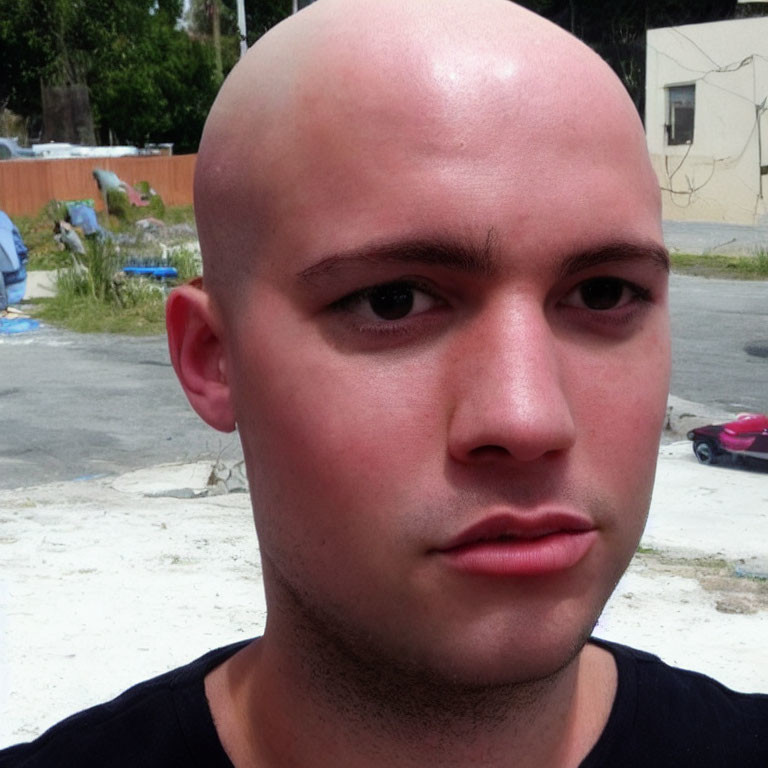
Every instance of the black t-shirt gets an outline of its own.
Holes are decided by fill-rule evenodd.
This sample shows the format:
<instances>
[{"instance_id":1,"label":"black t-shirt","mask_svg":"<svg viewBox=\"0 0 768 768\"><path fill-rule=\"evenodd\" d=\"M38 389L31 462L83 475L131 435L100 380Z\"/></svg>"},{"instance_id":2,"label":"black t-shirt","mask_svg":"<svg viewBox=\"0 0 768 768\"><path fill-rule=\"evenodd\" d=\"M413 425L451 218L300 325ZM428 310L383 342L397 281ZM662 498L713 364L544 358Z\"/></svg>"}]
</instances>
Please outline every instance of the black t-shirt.
<instances>
[{"instance_id":1,"label":"black t-shirt","mask_svg":"<svg viewBox=\"0 0 768 768\"><path fill-rule=\"evenodd\" d=\"M736 693L702 674L671 668L652 655L616 644L596 640L592 641L612 652L618 666L618 689L605 731L580 768L768 768L768 695ZM214 650L193 663L131 688L113 701L81 712L53 727L35 741L0 751L0 768L195 768L233 768L220 743L205 699L204 676L244 646L245 642Z\"/></svg>"}]
</instances>

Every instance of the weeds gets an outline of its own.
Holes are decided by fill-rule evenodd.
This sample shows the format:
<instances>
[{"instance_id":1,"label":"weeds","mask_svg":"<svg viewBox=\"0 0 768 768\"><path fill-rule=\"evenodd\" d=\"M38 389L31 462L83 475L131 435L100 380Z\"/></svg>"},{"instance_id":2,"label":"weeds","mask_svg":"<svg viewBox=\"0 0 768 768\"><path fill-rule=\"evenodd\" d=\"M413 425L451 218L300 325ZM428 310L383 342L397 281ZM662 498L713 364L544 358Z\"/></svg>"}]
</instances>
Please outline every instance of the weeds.
<instances>
[{"instance_id":1,"label":"weeds","mask_svg":"<svg viewBox=\"0 0 768 768\"><path fill-rule=\"evenodd\" d=\"M711 277L719 277L735 279L768 279L768 250L762 248L750 255L696 254L688 254L674 253L670 255L671 264L673 272Z\"/></svg>"},{"instance_id":2,"label":"weeds","mask_svg":"<svg viewBox=\"0 0 768 768\"><path fill-rule=\"evenodd\" d=\"M768 251L764 249L760 249L756 254L755 259L756 264L755 265L757 270L759 274L764 276L768 276Z\"/></svg>"},{"instance_id":3,"label":"weeds","mask_svg":"<svg viewBox=\"0 0 768 768\"><path fill-rule=\"evenodd\" d=\"M171 251L168 256L168 263L178 271L178 280L183 282L193 278L201 274L201 265L199 253L188 247L181 247Z\"/></svg>"},{"instance_id":4,"label":"weeds","mask_svg":"<svg viewBox=\"0 0 768 768\"><path fill-rule=\"evenodd\" d=\"M37 270L50 270L64 268L69 264L70 260L67 254L59 249L58 245L53 238L53 226L55 219L51 217L49 207L47 206L36 217L13 216L13 220L20 232L25 243L29 250L29 260L28 269Z\"/></svg>"},{"instance_id":5,"label":"weeds","mask_svg":"<svg viewBox=\"0 0 768 768\"><path fill-rule=\"evenodd\" d=\"M124 260L113 241L106 239L98 241L88 241L86 255L81 259L72 259L72 265L58 273L56 295L40 305L35 314L43 320L81 332L103 332L130 333L142 335L162 333L164 329L165 290L162 284L150 279L125 276L122 270Z\"/></svg>"},{"instance_id":6,"label":"weeds","mask_svg":"<svg viewBox=\"0 0 768 768\"><path fill-rule=\"evenodd\" d=\"M52 200L35 216L13 216L13 221L18 227L29 250L29 270L58 270L67 268L72 262L68 253L61 250L53 238L53 227L55 222L66 217L66 204ZM137 231L133 218L155 215L146 208L135 209L128 221L122 220L103 211L98 212L98 219L103 227L119 237L125 236L129 238L136 235ZM194 214L192 206L175 206L165 208L162 218L167 227L172 230L183 224L182 229L188 229L194 238ZM190 233L185 238L189 239Z\"/></svg>"}]
</instances>

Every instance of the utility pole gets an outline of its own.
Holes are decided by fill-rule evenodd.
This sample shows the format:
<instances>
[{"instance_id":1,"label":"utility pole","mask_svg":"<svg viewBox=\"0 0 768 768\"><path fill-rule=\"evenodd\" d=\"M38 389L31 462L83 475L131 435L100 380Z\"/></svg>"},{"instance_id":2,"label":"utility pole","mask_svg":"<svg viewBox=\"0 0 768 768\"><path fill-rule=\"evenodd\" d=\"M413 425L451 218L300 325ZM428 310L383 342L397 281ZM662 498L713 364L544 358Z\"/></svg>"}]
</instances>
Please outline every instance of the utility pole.
<instances>
[{"instance_id":1,"label":"utility pole","mask_svg":"<svg viewBox=\"0 0 768 768\"><path fill-rule=\"evenodd\" d=\"M220 5L219 4L220 0L212 0L210 4L213 43L215 59L215 72L219 85L223 79L223 67L221 49Z\"/></svg>"},{"instance_id":2,"label":"utility pole","mask_svg":"<svg viewBox=\"0 0 768 768\"><path fill-rule=\"evenodd\" d=\"M237 0L237 11L238 27L240 39L240 54L241 58L244 56L247 50L246 27L244 0Z\"/></svg>"}]
</instances>

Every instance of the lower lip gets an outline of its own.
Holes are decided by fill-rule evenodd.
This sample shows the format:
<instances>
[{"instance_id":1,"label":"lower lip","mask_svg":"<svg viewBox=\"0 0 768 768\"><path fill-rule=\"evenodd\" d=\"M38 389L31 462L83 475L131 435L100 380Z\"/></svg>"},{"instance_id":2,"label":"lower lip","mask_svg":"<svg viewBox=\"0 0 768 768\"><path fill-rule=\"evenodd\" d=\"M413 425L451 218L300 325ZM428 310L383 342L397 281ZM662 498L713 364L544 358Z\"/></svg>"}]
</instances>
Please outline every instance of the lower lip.
<instances>
[{"instance_id":1,"label":"lower lip","mask_svg":"<svg viewBox=\"0 0 768 768\"><path fill-rule=\"evenodd\" d=\"M575 532L560 532L532 539L516 539L479 542L441 552L451 565L459 571L480 575L495 576L539 576L562 571L571 568L584 558L596 539L598 533L594 530Z\"/></svg>"}]
</instances>

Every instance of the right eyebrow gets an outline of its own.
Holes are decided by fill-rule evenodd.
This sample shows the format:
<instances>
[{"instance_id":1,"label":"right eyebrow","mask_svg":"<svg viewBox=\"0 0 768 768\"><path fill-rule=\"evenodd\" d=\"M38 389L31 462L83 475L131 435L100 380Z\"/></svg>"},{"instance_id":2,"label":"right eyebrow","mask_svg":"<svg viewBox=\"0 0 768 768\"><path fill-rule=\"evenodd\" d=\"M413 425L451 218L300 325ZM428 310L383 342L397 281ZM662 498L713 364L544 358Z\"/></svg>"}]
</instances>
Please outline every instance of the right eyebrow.
<instances>
[{"instance_id":1,"label":"right eyebrow","mask_svg":"<svg viewBox=\"0 0 768 768\"><path fill-rule=\"evenodd\" d=\"M315 263L297 274L302 282L313 283L324 278L329 277L344 267L377 263L415 264L433 266L439 266L465 273L487 277L493 276L497 272L493 259L494 236L493 229L489 231L484 244L480 247L454 239L434 238L424 238L383 241L374 241L358 248L326 254Z\"/></svg>"},{"instance_id":2,"label":"right eyebrow","mask_svg":"<svg viewBox=\"0 0 768 768\"><path fill-rule=\"evenodd\" d=\"M647 261L663 272L670 272L670 262L668 252L664 247L654 242L647 243L617 240L595 248L577 252L567 257L560 267L560 273L562 277L574 275L587 269L609 263L636 261Z\"/></svg>"}]
</instances>

